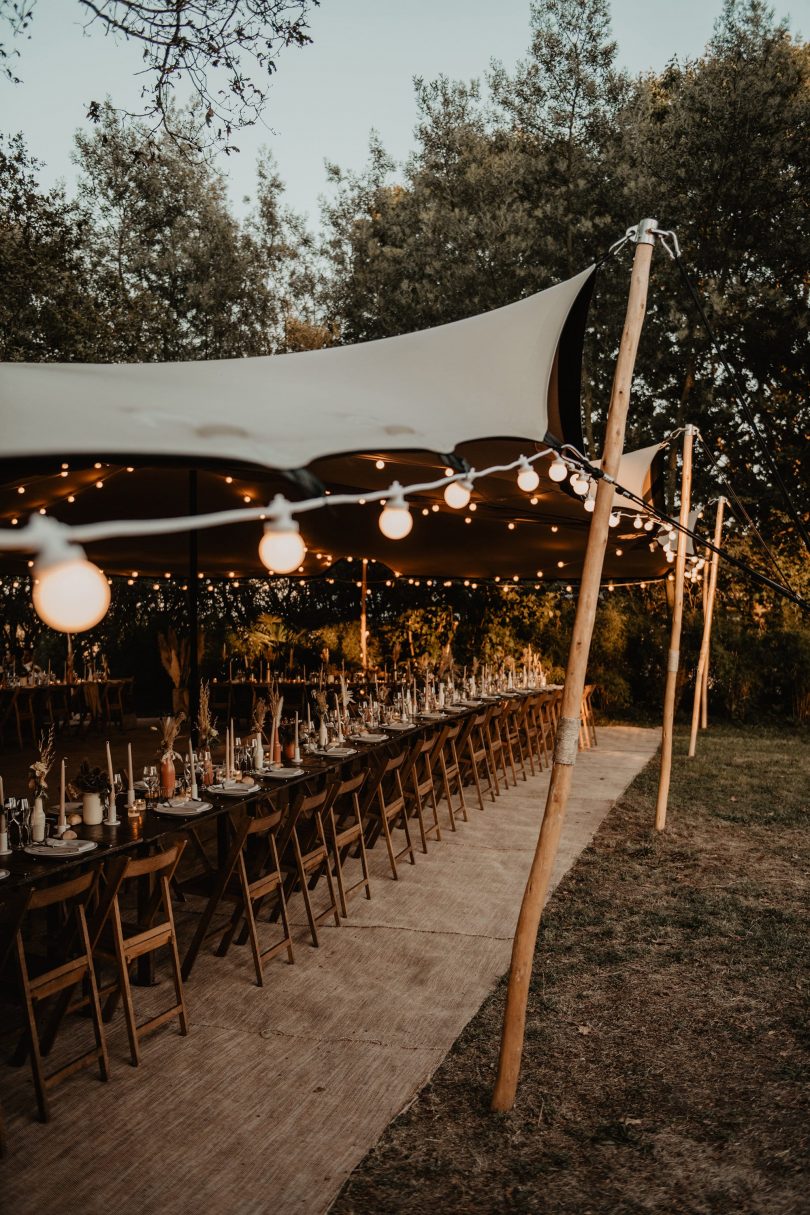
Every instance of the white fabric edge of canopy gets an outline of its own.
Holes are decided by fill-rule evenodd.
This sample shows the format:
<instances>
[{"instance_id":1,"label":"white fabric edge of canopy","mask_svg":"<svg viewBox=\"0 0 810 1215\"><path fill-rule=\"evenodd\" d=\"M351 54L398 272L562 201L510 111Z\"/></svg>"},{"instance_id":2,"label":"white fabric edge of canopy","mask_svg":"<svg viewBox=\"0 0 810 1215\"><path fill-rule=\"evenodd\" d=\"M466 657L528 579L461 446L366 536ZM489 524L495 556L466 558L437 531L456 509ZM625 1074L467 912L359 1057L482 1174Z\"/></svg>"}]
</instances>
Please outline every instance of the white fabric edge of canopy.
<instances>
[{"instance_id":1,"label":"white fabric edge of canopy","mask_svg":"<svg viewBox=\"0 0 810 1215\"><path fill-rule=\"evenodd\" d=\"M0 363L0 414L3 458L89 453L171 457L193 460L231 459L283 469L300 468L321 457L347 452L405 449L451 452L461 442L498 436L542 441L548 429L548 392L555 358L567 317L592 271L592 266L575 277L512 304L467 319L392 338L308 352L248 358L176 363L116 364Z\"/></svg>"}]
</instances>

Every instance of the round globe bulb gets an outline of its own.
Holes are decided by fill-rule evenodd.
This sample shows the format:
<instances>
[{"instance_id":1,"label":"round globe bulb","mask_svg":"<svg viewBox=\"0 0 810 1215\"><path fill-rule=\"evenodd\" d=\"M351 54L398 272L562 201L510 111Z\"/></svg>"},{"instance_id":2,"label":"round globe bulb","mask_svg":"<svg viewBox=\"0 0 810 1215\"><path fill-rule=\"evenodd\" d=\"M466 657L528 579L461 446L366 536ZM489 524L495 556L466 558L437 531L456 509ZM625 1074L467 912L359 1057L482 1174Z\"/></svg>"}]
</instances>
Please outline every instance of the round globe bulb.
<instances>
[{"instance_id":1,"label":"round globe bulb","mask_svg":"<svg viewBox=\"0 0 810 1215\"><path fill-rule=\"evenodd\" d=\"M286 523L277 528L270 525L266 527L259 546L259 558L270 571L281 574L286 574L297 570L302 563L306 553L306 547L297 526L293 523Z\"/></svg>"},{"instance_id":2,"label":"round globe bulb","mask_svg":"<svg viewBox=\"0 0 810 1215\"><path fill-rule=\"evenodd\" d=\"M67 633L82 632L95 626L107 612L110 601L110 587L102 571L82 555L60 561L37 571L33 591L33 601L36 612L46 625L58 631Z\"/></svg>"},{"instance_id":3,"label":"round globe bulb","mask_svg":"<svg viewBox=\"0 0 810 1215\"><path fill-rule=\"evenodd\" d=\"M587 479L579 476L576 472L571 479L571 489L579 496L584 497L588 492L589 484Z\"/></svg>"},{"instance_id":4,"label":"round globe bulb","mask_svg":"<svg viewBox=\"0 0 810 1215\"><path fill-rule=\"evenodd\" d=\"M564 481L568 474L568 470L564 461L557 456L549 467L549 476L551 480L558 483Z\"/></svg>"},{"instance_id":5,"label":"round globe bulb","mask_svg":"<svg viewBox=\"0 0 810 1215\"><path fill-rule=\"evenodd\" d=\"M386 505L379 517L379 527L384 536L392 540L401 540L409 534L413 526L413 520L407 504L396 503Z\"/></svg>"},{"instance_id":6,"label":"round globe bulb","mask_svg":"<svg viewBox=\"0 0 810 1215\"><path fill-rule=\"evenodd\" d=\"M518 487L523 491L527 493L531 493L538 487L540 480L539 475L535 468L528 464L524 467L522 467L518 473L517 480Z\"/></svg>"},{"instance_id":7,"label":"round globe bulb","mask_svg":"<svg viewBox=\"0 0 810 1215\"><path fill-rule=\"evenodd\" d=\"M648 532L653 531L654 523L652 519L648 519L644 524L644 530Z\"/></svg>"},{"instance_id":8,"label":"round globe bulb","mask_svg":"<svg viewBox=\"0 0 810 1215\"><path fill-rule=\"evenodd\" d=\"M612 512L609 517L609 527L617 527L620 521L620 516L614 512Z\"/></svg>"},{"instance_id":9,"label":"round globe bulb","mask_svg":"<svg viewBox=\"0 0 810 1215\"><path fill-rule=\"evenodd\" d=\"M665 549L667 561L671 563L675 560L675 553L669 549Z\"/></svg>"},{"instance_id":10,"label":"round globe bulb","mask_svg":"<svg viewBox=\"0 0 810 1215\"><path fill-rule=\"evenodd\" d=\"M462 481L452 481L447 484L444 491L444 499L448 506L454 509L463 509L469 503L471 496L471 491L468 485Z\"/></svg>"},{"instance_id":11,"label":"round globe bulb","mask_svg":"<svg viewBox=\"0 0 810 1215\"><path fill-rule=\"evenodd\" d=\"M589 497L584 501L583 505L586 512L591 513L595 510L595 504L596 506L595 498Z\"/></svg>"}]
</instances>

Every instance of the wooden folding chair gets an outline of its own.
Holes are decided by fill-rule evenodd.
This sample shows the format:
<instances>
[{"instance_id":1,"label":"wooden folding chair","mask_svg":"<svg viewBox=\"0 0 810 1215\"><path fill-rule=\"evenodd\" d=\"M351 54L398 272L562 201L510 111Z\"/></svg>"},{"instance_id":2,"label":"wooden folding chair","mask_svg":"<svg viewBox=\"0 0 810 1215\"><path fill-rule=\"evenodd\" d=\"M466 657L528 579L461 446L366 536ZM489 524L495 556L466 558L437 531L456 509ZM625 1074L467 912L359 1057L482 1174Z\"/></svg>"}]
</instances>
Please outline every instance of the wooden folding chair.
<instances>
[{"instance_id":1,"label":"wooden folding chair","mask_svg":"<svg viewBox=\"0 0 810 1215\"><path fill-rule=\"evenodd\" d=\"M59 965L40 969L32 977L23 937L23 923L18 926L15 936L17 958L26 1024L26 1048L30 1057L40 1119L46 1123L50 1117L49 1091L73 1073L97 1061L101 1078L105 1082L109 1077L109 1064L87 921L87 906L96 893L99 871L95 869L80 876L32 893L27 908L28 912L57 906L63 907L64 922L56 937L52 934L49 943L64 957ZM45 1074L36 1011L46 1000L84 982L88 985L88 998L96 1047L79 1055L50 1074ZM25 1051L16 1058L22 1063Z\"/></svg>"},{"instance_id":2,"label":"wooden folding chair","mask_svg":"<svg viewBox=\"0 0 810 1215\"><path fill-rule=\"evenodd\" d=\"M384 763L375 792L375 797L369 806L369 812L375 815L385 840L393 879L398 880L399 876L396 862L407 855L411 864L415 864L415 855L412 842L401 774L410 749L406 747ZM403 829L406 841L405 845L399 852L395 852L391 829L398 825Z\"/></svg>"},{"instance_id":3,"label":"wooden folding chair","mask_svg":"<svg viewBox=\"0 0 810 1215\"><path fill-rule=\"evenodd\" d=\"M22 926L32 895L31 889L13 892L0 901L0 974L2 974L11 953L16 950L17 935ZM0 1105L0 1159L7 1154L7 1137L2 1108Z\"/></svg>"},{"instance_id":4,"label":"wooden folding chair","mask_svg":"<svg viewBox=\"0 0 810 1215\"><path fill-rule=\"evenodd\" d=\"M329 801L328 818L330 843L332 848L341 914L344 918L348 917L347 903L349 896L362 888L367 899L371 899L371 887L364 832L360 793L366 780L366 771L334 785ZM356 845L362 876L351 885L346 885L343 868L344 860Z\"/></svg>"},{"instance_id":5,"label":"wooden folding chair","mask_svg":"<svg viewBox=\"0 0 810 1215\"><path fill-rule=\"evenodd\" d=\"M490 757L486 734L487 722L491 709L485 709L473 717L466 741L466 756L462 758L466 763L466 768L475 787L480 809L484 810L483 792L487 792L494 804L496 797L496 781L490 762Z\"/></svg>"},{"instance_id":6,"label":"wooden folding chair","mask_svg":"<svg viewBox=\"0 0 810 1215\"><path fill-rule=\"evenodd\" d=\"M502 703L495 703L490 709L486 724L486 738L490 761L490 765L494 776L496 793L500 795L501 783L499 779L499 771L503 781L503 787L508 790L507 754L502 723L504 709Z\"/></svg>"},{"instance_id":7,"label":"wooden folding chair","mask_svg":"<svg viewBox=\"0 0 810 1215\"><path fill-rule=\"evenodd\" d=\"M522 777L526 782L527 776L524 755L524 742L523 721L528 704L522 699L512 698L507 701L503 718L506 742L515 784L517 783L516 760L520 767Z\"/></svg>"},{"instance_id":8,"label":"wooden folding chair","mask_svg":"<svg viewBox=\"0 0 810 1215\"><path fill-rule=\"evenodd\" d=\"M257 985L263 987L263 963L286 950L289 962L294 963L293 946L289 927L282 872L277 849L276 834L282 818L282 810L275 811L255 818L244 816L235 829L233 842L224 865L216 874L207 904L182 964L181 972L184 979L188 979L203 942L214 936L221 937L215 955L225 957L243 918L251 945ZM256 916L261 903L272 897L278 906L283 930L282 938L263 950L259 942ZM234 906L229 922L212 929L211 922L222 901L232 902Z\"/></svg>"},{"instance_id":9,"label":"wooden folding chair","mask_svg":"<svg viewBox=\"0 0 810 1215\"><path fill-rule=\"evenodd\" d=\"M313 945L319 947L317 925L326 919L332 917L336 926L340 927L340 918L331 869L323 816L328 811L335 786L330 786L318 793L303 796L297 805L290 837L298 875L298 884L302 894ZM309 891L314 889L322 873L325 875L329 894L329 904L316 914L313 910ZM301 841L302 834L304 838L303 848Z\"/></svg>"},{"instance_id":10,"label":"wooden folding chair","mask_svg":"<svg viewBox=\"0 0 810 1215\"><path fill-rule=\"evenodd\" d=\"M104 1008L104 1021L110 1021L120 997L123 1004L132 1066L140 1064L140 1043L143 1038L167 1022L178 1019L182 1037L188 1034L188 1024L171 898L171 882L185 846L185 841L179 841L165 850L144 858L117 858L108 866L103 915L105 923L99 929L95 952L97 957L116 962L117 982L109 993ZM138 958L168 946L174 990L174 1004L141 1023L137 1022L133 999L130 972ZM123 889L134 880L156 883L154 891L134 924L125 922L122 915L120 896ZM156 917L162 909L162 918L156 923Z\"/></svg>"},{"instance_id":11,"label":"wooden folding chair","mask_svg":"<svg viewBox=\"0 0 810 1215\"><path fill-rule=\"evenodd\" d=\"M441 841L441 832L439 820L433 757L436 744L441 732L437 731L425 739L417 739L410 756L410 768L406 791L406 799L408 810L414 813L418 821L423 852L427 853L427 839L434 835L437 841ZM432 814L432 822L425 822L425 810L426 804Z\"/></svg>"},{"instance_id":12,"label":"wooden folding chair","mask_svg":"<svg viewBox=\"0 0 810 1215\"><path fill-rule=\"evenodd\" d=\"M582 720L583 726L587 739L587 747L597 747L597 739L594 714L592 701L595 690L595 685L586 685L583 691L582 704Z\"/></svg>"},{"instance_id":13,"label":"wooden folding chair","mask_svg":"<svg viewBox=\"0 0 810 1215\"><path fill-rule=\"evenodd\" d=\"M447 804L451 830L456 831L456 813L468 822L467 806L464 794L464 782L461 773L457 745L462 728L460 721L444 725L436 745L434 767L439 774L444 798ZM458 806L453 807L453 793L454 787L458 798Z\"/></svg>"}]
</instances>

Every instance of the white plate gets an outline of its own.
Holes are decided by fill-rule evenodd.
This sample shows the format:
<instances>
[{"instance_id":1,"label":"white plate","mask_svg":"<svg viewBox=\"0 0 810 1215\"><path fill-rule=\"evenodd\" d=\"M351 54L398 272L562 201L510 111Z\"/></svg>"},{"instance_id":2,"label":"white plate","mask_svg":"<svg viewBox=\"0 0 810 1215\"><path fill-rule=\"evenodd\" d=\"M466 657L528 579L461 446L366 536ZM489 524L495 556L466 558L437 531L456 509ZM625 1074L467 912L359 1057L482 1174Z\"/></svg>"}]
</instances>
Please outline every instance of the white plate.
<instances>
[{"instance_id":1,"label":"white plate","mask_svg":"<svg viewBox=\"0 0 810 1215\"><path fill-rule=\"evenodd\" d=\"M383 729L390 731L395 731L410 730L414 728L411 723L403 722L394 722L386 725Z\"/></svg>"},{"instance_id":2,"label":"white plate","mask_svg":"<svg viewBox=\"0 0 810 1215\"><path fill-rule=\"evenodd\" d=\"M366 743L366 744L387 741L387 736L382 733L378 733L368 732L370 733L354 734L350 736L352 741Z\"/></svg>"},{"instance_id":3,"label":"white plate","mask_svg":"<svg viewBox=\"0 0 810 1215\"><path fill-rule=\"evenodd\" d=\"M96 841L78 840L76 841L66 841L58 846L45 844L31 844L25 847L24 851L28 854L41 859L68 859L83 855L97 848Z\"/></svg>"},{"instance_id":4,"label":"white plate","mask_svg":"<svg viewBox=\"0 0 810 1215\"><path fill-rule=\"evenodd\" d=\"M187 801L189 802L175 804L157 803L154 807L155 812L161 815L179 817L190 817L195 816L205 811L212 809L212 804L204 801Z\"/></svg>"},{"instance_id":5,"label":"white plate","mask_svg":"<svg viewBox=\"0 0 810 1215\"><path fill-rule=\"evenodd\" d=\"M357 754L356 748L338 747L327 749L317 749L315 752L316 755L326 758L348 758Z\"/></svg>"},{"instance_id":6,"label":"white plate","mask_svg":"<svg viewBox=\"0 0 810 1215\"><path fill-rule=\"evenodd\" d=\"M294 767L290 768L278 768L264 772L260 775L267 779L276 779L285 780L305 775L305 771L303 768Z\"/></svg>"},{"instance_id":7,"label":"white plate","mask_svg":"<svg viewBox=\"0 0 810 1215\"><path fill-rule=\"evenodd\" d=\"M0 881L10 877L10 871L5 869L0 869Z\"/></svg>"},{"instance_id":8,"label":"white plate","mask_svg":"<svg viewBox=\"0 0 810 1215\"><path fill-rule=\"evenodd\" d=\"M208 786L208 791L213 794L219 797L225 797L240 798L259 790L260 786L257 784L248 785L243 783L239 785L225 787L214 785Z\"/></svg>"}]
</instances>

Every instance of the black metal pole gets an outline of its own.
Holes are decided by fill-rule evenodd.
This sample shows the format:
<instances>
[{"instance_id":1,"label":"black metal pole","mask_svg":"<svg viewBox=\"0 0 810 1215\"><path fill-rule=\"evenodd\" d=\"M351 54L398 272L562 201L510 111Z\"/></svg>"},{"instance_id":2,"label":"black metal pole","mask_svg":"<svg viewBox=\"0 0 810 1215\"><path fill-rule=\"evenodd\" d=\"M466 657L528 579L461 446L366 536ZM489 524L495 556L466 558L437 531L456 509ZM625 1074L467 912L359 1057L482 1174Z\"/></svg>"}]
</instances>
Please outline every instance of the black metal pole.
<instances>
[{"instance_id":1,"label":"black metal pole","mask_svg":"<svg viewBox=\"0 0 810 1215\"><path fill-rule=\"evenodd\" d=\"M198 531L192 528L189 532L188 574L188 607L190 648L189 671L189 702L190 732L193 744L196 748L198 740L198 731L197 720L199 705L199 624ZM196 468L189 471L189 514L195 516L198 512L198 476Z\"/></svg>"}]
</instances>

